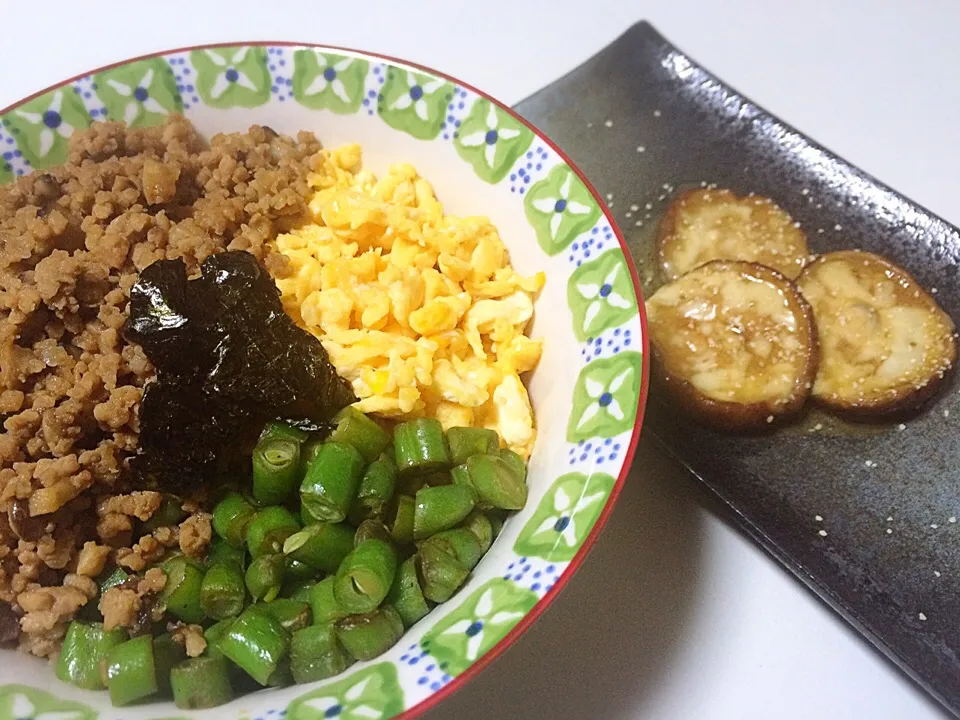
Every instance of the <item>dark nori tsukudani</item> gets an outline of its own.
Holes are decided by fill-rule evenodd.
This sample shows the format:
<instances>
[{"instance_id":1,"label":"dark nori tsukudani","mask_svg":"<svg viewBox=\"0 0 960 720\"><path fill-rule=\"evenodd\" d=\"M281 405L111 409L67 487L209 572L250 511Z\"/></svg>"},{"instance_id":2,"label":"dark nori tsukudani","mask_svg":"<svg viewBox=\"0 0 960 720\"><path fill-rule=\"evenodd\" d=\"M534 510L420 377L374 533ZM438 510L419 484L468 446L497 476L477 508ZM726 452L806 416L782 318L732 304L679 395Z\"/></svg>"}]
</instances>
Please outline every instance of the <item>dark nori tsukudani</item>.
<instances>
[{"instance_id":1,"label":"dark nori tsukudani","mask_svg":"<svg viewBox=\"0 0 960 720\"><path fill-rule=\"evenodd\" d=\"M137 485L177 490L189 489L223 476L254 442L264 422L281 417L313 428L322 428L336 412L356 400L347 382L338 376L319 340L298 327L284 312L273 279L251 254L239 251L214 254L201 263L202 276L188 281L183 260L160 260L144 269L133 287L125 337L140 344L157 370L157 379L146 386L140 410L140 444L133 465Z\"/></svg>"}]
</instances>

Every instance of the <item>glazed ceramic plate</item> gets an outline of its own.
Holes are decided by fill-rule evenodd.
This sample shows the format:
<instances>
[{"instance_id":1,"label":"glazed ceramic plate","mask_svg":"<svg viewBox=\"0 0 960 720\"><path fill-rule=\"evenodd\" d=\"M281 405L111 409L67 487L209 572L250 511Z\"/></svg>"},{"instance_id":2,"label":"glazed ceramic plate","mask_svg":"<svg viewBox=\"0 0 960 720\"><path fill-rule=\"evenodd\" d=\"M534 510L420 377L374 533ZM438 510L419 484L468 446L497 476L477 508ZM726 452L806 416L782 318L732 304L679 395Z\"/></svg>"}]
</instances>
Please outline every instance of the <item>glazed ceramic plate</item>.
<instances>
[{"instance_id":1,"label":"glazed ceramic plate","mask_svg":"<svg viewBox=\"0 0 960 720\"><path fill-rule=\"evenodd\" d=\"M666 397L652 395L647 428L729 506L742 527L891 659L956 714L960 709L960 584L960 397L953 381L922 415L907 421L871 428L851 426L816 413L775 434L749 438L707 431L679 414ZM653 238L666 204L678 190L711 183L771 197L799 221L814 252L858 247L881 254L906 268L931 292L955 321L960 320L960 234L957 229L838 158L732 90L643 22L564 78L520 104L518 110L557 140L596 182L623 229L647 290L654 285Z\"/></svg>"},{"instance_id":2,"label":"glazed ceramic plate","mask_svg":"<svg viewBox=\"0 0 960 720\"><path fill-rule=\"evenodd\" d=\"M392 162L410 162L433 184L448 213L488 215L498 227L515 265L524 274L544 269L548 281L537 304L532 335L546 339L543 358L528 384L540 431L529 469L529 502L511 519L459 594L412 627L397 646L376 660L357 664L341 675L316 684L261 691L205 713L210 716L365 719L416 715L448 694L504 650L545 609L580 563L608 515L624 481L637 441L647 388L646 338L642 303L631 259L599 195L552 143L512 112L487 96L442 74L374 55L334 49L273 43L192 48L139 58L91 72L44 91L0 113L0 181L63 162L71 135L98 120L123 120L134 126L160 124L169 113L182 112L207 136L263 123L286 135L310 129L328 146L361 142L366 166L380 173ZM105 694L78 690L58 682L44 661L11 655L0 663L0 719L168 718L181 714L168 702L114 710Z\"/></svg>"}]
</instances>

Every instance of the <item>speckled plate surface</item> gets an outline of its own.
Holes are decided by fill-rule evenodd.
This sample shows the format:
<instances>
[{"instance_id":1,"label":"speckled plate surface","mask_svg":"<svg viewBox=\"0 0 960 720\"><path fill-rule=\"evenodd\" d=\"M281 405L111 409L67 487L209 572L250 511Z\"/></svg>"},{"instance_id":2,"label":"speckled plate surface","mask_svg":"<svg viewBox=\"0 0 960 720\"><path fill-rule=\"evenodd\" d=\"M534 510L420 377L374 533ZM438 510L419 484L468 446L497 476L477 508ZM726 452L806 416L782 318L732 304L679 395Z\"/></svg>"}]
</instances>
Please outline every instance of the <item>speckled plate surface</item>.
<instances>
[{"instance_id":1,"label":"speckled plate surface","mask_svg":"<svg viewBox=\"0 0 960 720\"><path fill-rule=\"evenodd\" d=\"M397 646L373 661L358 663L340 675L322 682L243 695L229 705L195 714L213 717L368 720L417 715L463 684L510 645L546 608L581 562L603 526L624 483L638 439L647 389L645 317L634 266L608 210L592 186L552 143L514 113L483 93L440 73L380 56L340 49L280 43L238 43L183 49L134 59L83 74L0 111L0 183L14 181L16 176L63 162L71 135L97 119L123 120L134 126L157 125L172 112L183 112L206 137L263 123L286 135L310 129L328 146L357 141L363 146L365 166L379 173L393 162L410 162L433 184L448 213L488 215L499 230L515 267L525 274L544 270L548 279L536 306L532 336L545 338L543 357L528 384L539 432L529 466L527 507L506 521L501 534L460 591L409 630ZM105 693L77 690L56 680L42 660L3 653L0 657L0 720L88 720L94 717L151 719L181 717L171 702L112 708Z\"/></svg>"},{"instance_id":2,"label":"speckled plate surface","mask_svg":"<svg viewBox=\"0 0 960 720\"><path fill-rule=\"evenodd\" d=\"M957 441L960 403L955 380L922 415L904 423L868 429L845 426L817 413L776 434L760 437L734 437L705 430L691 423L655 392L650 398L648 429L731 509L743 528L907 673L957 715L960 711L960 447ZM652 238L665 205L679 188L709 183L770 196L802 224L814 252L857 247L877 252L904 266L931 291L954 320L960 319L960 234L958 230L825 150L729 88L660 36L651 26L643 22L568 75L520 104L517 109L560 143L604 193L626 237L646 287L653 283Z\"/></svg>"}]
</instances>

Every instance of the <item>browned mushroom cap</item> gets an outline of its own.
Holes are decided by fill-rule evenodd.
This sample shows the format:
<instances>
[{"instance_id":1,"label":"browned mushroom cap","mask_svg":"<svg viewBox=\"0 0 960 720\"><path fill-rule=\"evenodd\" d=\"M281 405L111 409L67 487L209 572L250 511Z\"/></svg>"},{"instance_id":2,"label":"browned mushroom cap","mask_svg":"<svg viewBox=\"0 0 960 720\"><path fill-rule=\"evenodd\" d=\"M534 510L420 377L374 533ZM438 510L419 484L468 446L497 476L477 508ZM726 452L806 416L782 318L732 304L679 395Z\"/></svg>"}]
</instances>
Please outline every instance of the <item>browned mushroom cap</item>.
<instances>
[{"instance_id":1,"label":"browned mushroom cap","mask_svg":"<svg viewBox=\"0 0 960 720\"><path fill-rule=\"evenodd\" d=\"M821 345L821 361L813 391L814 398L821 404L842 414L866 419L914 409L931 397L953 369L957 358L954 324L928 293L903 269L879 256L864 251L844 251L822 255L808 266L798 280L800 290L813 309Z\"/></svg>"},{"instance_id":2,"label":"browned mushroom cap","mask_svg":"<svg viewBox=\"0 0 960 720\"><path fill-rule=\"evenodd\" d=\"M660 275L666 281L672 281L700 265L713 260L738 260L758 263L775 269L790 279L795 279L801 272L808 256L806 237L789 215L768 198L757 196L738 197L728 189L703 189L684 192L671 203L658 228L657 247Z\"/></svg>"},{"instance_id":3,"label":"browned mushroom cap","mask_svg":"<svg viewBox=\"0 0 960 720\"><path fill-rule=\"evenodd\" d=\"M695 417L722 429L739 430L762 428L801 409L808 396L816 373L818 354L817 336L810 308L792 282L776 271L758 264L734 261L712 261L661 287L647 302L648 328L660 378L672 393Z\"/></svg>"}]
</instances>

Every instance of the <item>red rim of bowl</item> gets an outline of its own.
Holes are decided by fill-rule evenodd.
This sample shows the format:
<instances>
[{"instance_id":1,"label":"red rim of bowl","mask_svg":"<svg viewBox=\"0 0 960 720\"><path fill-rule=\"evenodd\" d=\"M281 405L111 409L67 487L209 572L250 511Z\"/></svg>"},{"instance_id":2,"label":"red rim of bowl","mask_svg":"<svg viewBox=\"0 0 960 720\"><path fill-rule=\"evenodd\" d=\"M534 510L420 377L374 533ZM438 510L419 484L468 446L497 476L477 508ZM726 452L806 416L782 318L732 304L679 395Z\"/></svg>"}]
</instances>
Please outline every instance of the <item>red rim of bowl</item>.
<instances>
[{"instance_id":1,"label":"red rim of bowl","mask_svg":"<svg viewBox=\"0 0 960 720\"><path fill-rule=\"evenodd\" d=\"M633 284L641 323L642 341L642 374L634 427L621 470L604 507L577 553L551 588L521 620L494 646L468 668L444 686L412 707L395 716L395 720L410 720L420 716L463 687L505 652L540 617L568 583L589 553L609 519L630 471L637 447L644 416L649 384L649 348L647 319L638 276L630 251L611 212L595 187L565 152L528 120L484 91L449 75L420 64L377 53L330 45L290 41L242 41L195 45L154 52L112 63L72 77L43 89L0 110L2 115L39 96L89 75L141 60L183 52L212 48L245 46L304 47L333 51L378 59L393 65L407 67L449 80L489 101L529 128L555 152L579 178L595 199L614 232L624 256Z\"/></svg>"}]
</instances>

